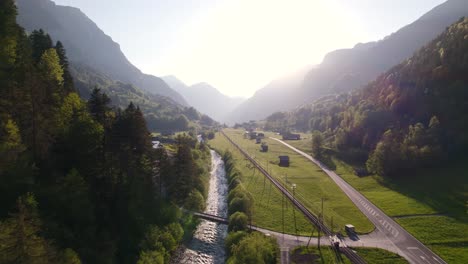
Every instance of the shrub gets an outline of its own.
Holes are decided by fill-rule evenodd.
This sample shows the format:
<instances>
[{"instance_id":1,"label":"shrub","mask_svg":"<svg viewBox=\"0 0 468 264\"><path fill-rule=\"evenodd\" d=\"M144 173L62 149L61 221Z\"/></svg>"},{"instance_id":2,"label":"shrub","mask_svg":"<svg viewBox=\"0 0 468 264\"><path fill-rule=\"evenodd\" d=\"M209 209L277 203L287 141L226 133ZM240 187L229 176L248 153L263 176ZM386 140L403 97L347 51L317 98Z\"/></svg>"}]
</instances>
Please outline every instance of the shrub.
<instances>
[{"instance_id":1,"label":"shrub","mask_svg":"<svg viewBox=\"0 0 468 264\"><path fill-rule=\"evenodd\" d=\"M229 217L229 223L228 230L236 232L237 231L242 231L247 230L248 224L248 218L246 214L241 212L236 212Z\"/></svg>"}]
</instances>

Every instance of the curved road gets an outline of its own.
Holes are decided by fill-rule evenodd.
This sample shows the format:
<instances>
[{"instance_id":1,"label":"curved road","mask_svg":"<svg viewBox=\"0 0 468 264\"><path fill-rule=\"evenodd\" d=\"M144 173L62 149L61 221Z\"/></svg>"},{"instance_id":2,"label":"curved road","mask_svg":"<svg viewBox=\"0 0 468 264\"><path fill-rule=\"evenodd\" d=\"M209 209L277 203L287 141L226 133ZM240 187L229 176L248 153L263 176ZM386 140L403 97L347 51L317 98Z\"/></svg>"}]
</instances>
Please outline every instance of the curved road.
<instances>
[{"instance_id":1,"label":"curved road","mask_svg":"<svg viewBox=\"0 0 468 264\"><path fill-rule=\"evenodd\" d=\"M360 193L334 172L329 169L322 163L306 153L278 139L270 137L272 139L277 141L305 157L318 166L339 186L352 201L368 218L375 226L379 232L383 234L390 243L397 249L397 253L407 259L410 263L421 264L426 264L430 263L437 264L447 263L419 241L377 207L368 200Z\"/></svg>"}]
</instances>

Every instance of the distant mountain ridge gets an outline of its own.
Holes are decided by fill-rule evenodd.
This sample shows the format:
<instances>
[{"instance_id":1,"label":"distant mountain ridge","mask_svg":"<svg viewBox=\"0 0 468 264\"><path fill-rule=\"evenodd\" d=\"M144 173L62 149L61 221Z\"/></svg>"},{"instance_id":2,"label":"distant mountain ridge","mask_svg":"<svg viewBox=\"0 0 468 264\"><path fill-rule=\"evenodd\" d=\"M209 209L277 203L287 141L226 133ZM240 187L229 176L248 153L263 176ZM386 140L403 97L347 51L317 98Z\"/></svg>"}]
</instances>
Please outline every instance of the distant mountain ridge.
<instances>
[{"instance_id":1,"label":"distant mountain ridge","mask_svg":"<svg viewBox=\"0 0 468 264\"><path fill-rule=\"evenodd\" d=\"M114 79L125 83L129 83L151 93L166 96L183 105L187 105L187 103L181 95L172 89L161 79L155 76L142 73L139 69L129 62L121 50L119 45L108 36L91 20L82 12L77 8L57 5L53 2L49 0L17 0L16 4L18 8L19 14L17 18L18 23L30 32L33 30L41 28L51 35L54 40L60 40L67 49L67 54L72 64L75 63L87 65Z\"/></svg>"},{"instance_id":2,"label":"distant mountain ridge","mask_svg":"<svg viewBox=\"0 0 468 264\"><path fill-rule=\"evenodd\" d=\"M468 16L468 4L466 0L448 0L422 16L417 20L379 41L375 42L357 44L354 48L338 50L328 53L321 64L309 71L306 75L302 84L292 83L282 83L280 88L276 85L271 84L264 88L230 114L232 121L238 122L253 119L262 119L276 111L290 110L324 95L354 90L365 85L393 66L409 57L421 47L441 33L446 28L463 16Z\"/></svg>"},{"instance_id":3,"label":"distant mountain ridge","mask_svg":"<svg viewBox=\"0 0 468 264\"><path fill-rule=\"evenodd\" d=\"M295 72L274 80L258 91L250 98L246 100L232 111L228 115L227 119L229 123L242 122L253 120L257 120L266 118L270 114L277 111L283 111L291 109L296 105L290 102L294 102L294 91L300 88L308 71L314 68L316 66L307 66Z\"/></svg>"},{"instance_id":4,"label":"distant mountain ridge","mask_svg":"<svg viewBox=\"0 0 468 264\"><path fill-rule=\"evenodd\" d=\"M187 102L201 112L221 122L226 122L227 114L244 101L246 99L233 97L222 94L219 90L207 83L199 83L189 86L178 79L174 76L165 76L161 78L173 89L183 95L183 96Z\"/></svg>"}]
</instances>

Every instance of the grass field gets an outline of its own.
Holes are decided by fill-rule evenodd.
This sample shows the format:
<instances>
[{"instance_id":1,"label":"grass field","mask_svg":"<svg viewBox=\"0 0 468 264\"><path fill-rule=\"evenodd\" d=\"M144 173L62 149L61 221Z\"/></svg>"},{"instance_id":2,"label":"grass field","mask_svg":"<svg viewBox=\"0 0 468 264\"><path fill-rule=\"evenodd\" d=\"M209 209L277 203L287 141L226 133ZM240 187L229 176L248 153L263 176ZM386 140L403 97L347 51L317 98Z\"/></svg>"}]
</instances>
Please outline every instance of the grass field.
<instances>
[{"instance_id":1,"label":"grass field","mask_svg":"<svg viewBox=\"0 0 468 264\"><path fill-rule=\"evenodd\" d=\"M333 157L337 173L372 202L378 206L387 214L394 217L406 215L411 217L395 218L398 223L449 263L468 263L468 216L467 212L468 196L467 158L463 158L448 165L433 169L420 170L398 179L388 179L375 175L364 177L358 177L353 172L352 166ZM310 135L308 139L296 141L288 141L288 143L310 154ZM435 214L432 216L417 216L422 214ZM270 132L269 136L274 135Z\"/></svg>"},{"instance_id":2,"label":"grass field","mask_svg":"<svg viewBox=\"0 0 468 264\"><path fill-rule=\"evenodd\" d=\"M435 252L437 253L445 260L449 263L468 263L468 224L446 216L429 216L427 217L419 217L401 218L396 221L402 225L402 226Z\"/></svg>"},{"instance_id":3,"label":"grass field","mask_svg":"<svg viewBox=\"0 0 468 264\"><path fill-rule=\"evenodd\" d=\"M292 263L298 264L321 263L337 263L335 254L330 247L321 247L320 252L317 247L309 247L308 249L305 247L298 247L293 249L291 253L291 257ZM402 257L396 254L382 249L374 248L354 248L355 251L369 263L374 264L407 264L408 262ZM351 262L343 255L341 255L342 261L346 264Z\"/></svg>"},{"instance_id":4,"label":"grass field","mask_svg":"<svg viewBox=\"0 0 468 264\"><path fill-rule=\"evenodd\" d=\"M396 254L382 249L374 248L354 248L355 251L361 256L369 263L376 264L407 264L408 262L402 257Z\"/></svg>"},{"instance_id":5,"label":"grass field","mask_svg":"<svg viewBox=\"0 0 468 264\"><path fill-rule=\"evenodd\" d=\"M337 263L336 256L334 252L331 247L323 246L320 250L316 247L312 247L306 248L305 246L301 246L294 249L292 249L290 259L291 257L291 263L296 264L308 264L313 263L322 264ZM340 263L348 264L352 263L344 255L340 255L342 262ZM368 262L371 263L373 262Z\"/></svg>"},{"instance_id":6,"label":"grass field","mask_svg":"<svg viewBox=\"0 0 468 264\"><path fill-rule=\"evenodd\" d=\"M220 152L223 152L227 150L231 151L232 155L235 160L235 166L243 174L242 183L254 198L253 209L253 224L264 228L279 232L283 232L283 223L285 233L296 234L296 226L299 235L310 235L312 230L312 226L304 216L297 211L293 211L293 205L286 199L282 200L282 194L270 182L265 180L265 177L256 170L253 170L251 164L245 160L241 153L234 148L231 143L228 142L226 138L217 132L215 138L209 141L210 146ZM284 213L284 222L282 216L282 212ZM284 211L282 205L284 205Z\"/></svg>"},{"instance_id":7,"label":"grass field","mask_svg":"<svg viewBox=\"0 0 468 264\"><path fill-rule=\"evenodd\" d=\"M331 227L332 220L334 231L342 230L343 226L348 223L355 225L358 232L363 233L371 232L374 228L370 221L359 211L349 199L336 185L329 177L316 166L300 155L281 144L271 139L265 139L269 146L269 151L265 153L259 151L260 146L252 140L244 139L242 130L228 129L224 131L237 143L253 157L279 181L285 186L291 189L292 184L296 184L295 194L297 199L301 201L310 211L317 215L321 212L321 198L324 198L324 222ZM278 155L288 155L290 158L290 167L282 167L278 166Z\"/></svg>"}]
</instances>

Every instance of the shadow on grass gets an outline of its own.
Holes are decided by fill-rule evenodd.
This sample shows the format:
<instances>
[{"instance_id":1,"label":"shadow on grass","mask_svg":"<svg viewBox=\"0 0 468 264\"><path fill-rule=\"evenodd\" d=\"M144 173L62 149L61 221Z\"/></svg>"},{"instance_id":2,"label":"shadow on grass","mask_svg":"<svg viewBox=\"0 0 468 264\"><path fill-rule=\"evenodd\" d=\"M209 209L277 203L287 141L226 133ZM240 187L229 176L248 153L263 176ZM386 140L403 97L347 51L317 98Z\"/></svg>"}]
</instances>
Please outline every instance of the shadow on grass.
<instances>
[{"instance_id":1,"label":"shadow on grass","mask_svg":"<svg viewBox=\"0 0 468 264\"><path fill-rule=\"evenodd\" d=\"M468 195L468 157L464 157L437 167L431 168L426 168L412 171L408 171L394 178L383 177L379 178L379 182L386 187L426 204L436 210L437 212L445 214L458 220L468 221L467 207Z\"/></svg>"}]
</instances>

